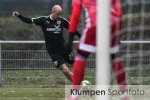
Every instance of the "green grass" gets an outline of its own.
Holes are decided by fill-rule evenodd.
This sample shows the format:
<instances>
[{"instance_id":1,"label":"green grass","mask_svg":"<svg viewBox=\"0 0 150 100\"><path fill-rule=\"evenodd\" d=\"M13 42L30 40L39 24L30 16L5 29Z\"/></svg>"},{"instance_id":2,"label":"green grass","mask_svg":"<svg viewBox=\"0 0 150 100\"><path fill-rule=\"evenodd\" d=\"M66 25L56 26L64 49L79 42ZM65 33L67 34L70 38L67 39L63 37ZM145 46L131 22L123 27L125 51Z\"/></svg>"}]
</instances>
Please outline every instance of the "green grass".
<instances>
[{"instance_id":1,"label":"green grass","mask_svg":"<svg viewBox=\"0 0 150 100\"><path fill-rule=\"evenodd\" d=\"M0 89L0 100L38 100L65 100L59 98L64 98L64 88L66 84L70 85L71 84L64 76L60 71L61 70L57 70L54 68L55 69L47 70L4 70L2 76L3 74L3 85ZM95 76L94 78L95 73L93 69L87 69L85 79L90 80L94 85L95 83Z\"/></svg>"},{"instance_id":2,"label":"green grass","mask_svg":"<svg viewBox=\"0 0 150 100\"><path fill-rule=\"evenodd\" d=\"M0 100L64 100L65 96L65 92L64 88L0 88ZM129 96L133 99L130 100L149 100L150 96L149 93L150 95L150 86L147 86L145 90L145 95L141 95L141 96L137 94L138 95L131 95ZM114 98L111 100L119 100L118 97L119 99L119 95L115 95L111 98ZM86 99L81 99L84 100L88 100ZM90 100L94 100L92 99L87 99ZM132 89L134 89L133 87Z\"/></svg>"},{"instance_id":3,"label":"green grass","mask_svg":"<svg viewBox=\"0 0 150 100\"><path fill-rule=\"evenodd\" d=\"M3 85L0 89L0 100L64 100L60 98L64 98L64 89L65 85L69 84L69 85L71 84L64 76L58 69L57 71L54 67L54 69L48 70L4 70L2 74L3 76ZM129 83L127 84L132 85L150 85L150 79L149 74L150 76L150 71L148 70L143 71L142 75L141 76L143 77L139 77L139 70L129 70L131 71L127 71L127 78ZM93 69L86 69L85 78L86 79L90 81L94 86L95 82L95 70ZM114 75L112 77L112 84L116 84L116 81ZM148 100L150 99L146 99L144 100Z\"/></svg>"},{"instance_id":4,"label":"green grass","mask_svg":"<svg viewBox=\"0 0 150 100\"><path fill-rule=\"evenodd\" d=\"M2 74L3 78L3 86L6 87L10 86L10 87L14 86L19 87L37 87L35 88L44 87L64 87L65 84L70 84L70 83L58 69L56 71L55 67L54 69L48 70L4 70ZM150 71L148 70L143 71L141 76L139 76L139 70L129 70L131 71L127 71L127 79L130 85L139 85L137 84L144 85L150 85ZM90 69L86 69L85 78L87 80L88 80L93 84L95 84L95 71L96 70L88 68ZM112 76L112 84L116 84L116 81L114 76Z\"/></svg>"},{"instance_id":5,"label":"green grass","mask_svg":"<svg viewBox=\"0 0 150 100\"><path fill-rule=\"evenodd\" d=\"M60 98L64 98L64 89L62 88L0 88L0 100L60 100L58 99L63 100Z\"/></svg>"},{"instance_id":6,"label":"green grass","mask_svg":"<svg viewBox=\"0 0 150 100\"><path fill-rule=\"evenodd\" d=\"M46 87L64 87L65 84L70 84L70 83L61 72L61 71L57 69L57 71L54 67L54 69L48 70L4 70L2 75L3 77L3 83L4 87L10 86L10 87L14 86L19 87L24 87L28 86L33 87L43 87L41 86ZM87 69L86 72L85 79L86 79L90 81L94 84L95 84L95 73L93 69Z\"/></svg>"}]
</instances>

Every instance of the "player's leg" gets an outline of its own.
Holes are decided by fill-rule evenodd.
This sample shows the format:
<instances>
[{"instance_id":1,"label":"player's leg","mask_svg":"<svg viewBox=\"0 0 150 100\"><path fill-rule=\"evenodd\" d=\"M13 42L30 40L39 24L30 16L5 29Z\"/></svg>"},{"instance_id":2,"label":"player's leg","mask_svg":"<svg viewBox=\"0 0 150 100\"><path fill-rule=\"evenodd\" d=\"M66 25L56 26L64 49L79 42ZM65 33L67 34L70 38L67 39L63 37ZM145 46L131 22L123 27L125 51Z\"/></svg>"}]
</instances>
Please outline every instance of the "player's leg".
<instances>
[{"instance_id":1,"label":"player's leg","mask_svg":"<svg viewBox=\"0 0 150 100\"><path fill-rule=\"evenodd\" d=\"M87 58L89 54L90 53L85 51L79 50L78 49L76 57L74 59L74 56L72 52L70 53L66 53L63 55L65 60L68 64L73 64L73 80L72 84L75 85L80 85L82 80L83 80L84 76L84 72L85 64ZM59 68L67 68L63 66L61 67Z\"/></svg>"},{"instance_id":2,"label":"player's leg","mask_svg":"<svg viewBox=\"0 0 150 100\"><path fill-rule=\"evenodd\" d=\"M114 74L115 72L116 81L117 79L117 84L118 84L121 91L123 91L127 90L127 87L126 76L125 72L124 67L119 57L118 57L114 54L112 54L112 67Z\"/></svg>"},{"instance_id":3,"label":"player's leg","mask_svg":"<svg viewBox=\"0 0 150 100\"><path fill-rule=\"evenodd\" d=\"M95 53L96 49L95 47L96 43L95 42L96 34L95 30L96 32L96 28L95 26L91 27L87 26L89 27L86 26L82 34L78 48L78 50L77 54L75 58L75 62L73 66L73 76L72 80L73 78L72 87L74 89L78 89L79 91L81 83L84 78L85 66L87 58L90 52ZM78 96L77 95L73 95L69 97L70 98L66 100L78 100Z\"/></svg>"},{"instance_id":4,"label":"player's leg","mask_svg":"<svg viewBox=\"0 0 150 100\"><path fill-rule=\"evenodd\" d=\"M126 92L123 91L126 91L127 89L127 85L126 76L125 72L124 67L119 57L118 58L116 54L118 53L119 49L119 43L121 34L120 30L121 31L122 26L122 22L121 17L117 17L112 15L111 18L112 23L111 32L112 30L111 35L111 52L112 64L112 68L116 78L117 84L119 85L119 89L123 92L124 92L124 95L121 96L121 100L129 100L128 95L127 97Z\"/></svg>"},{"instance_id":5,"label":"player's leg","mask_svg":"<svg viewBox=\"0 0 150 100\"><path fill-rule=\"evenodd\" d=\"M66 63L71 64L73 64L75 60L75 58L73 52L70 52L65 49L67 48L65 43L66 43L65 41L63 49L62 54L61 54L64 59ZM60 65L59 69L60 67L60 69L67 78L68 79L72 82L72 75L73 75L71 71L69 69L66 64L61 64L63 65Z\"/></svg>"},{"instance_id":6,"label":"player's leg","mask_svg":"<svg viewBox=\"0 0 150 100\"><path fill-rule=\"evenodd\" d=\"M124 67L120 59L117 55L117 53L119 50L119 44L116 42L118 41L114 42L116 40L119 40L116 38L115 37L113 42L112 40L112 43L115 43L111 49L111 53L112 63L112 68L116 78L116 80L120 90L125 93L123 94L125 95L121 95L121 100L129 100L129 97L127 95L127 91L126 93L127 87L126 75L125 72Z\"/></svg>"},{"instance_id":7,"label":"player's leg","mask_svg":"<svg viewBox=\"0 0 150 100\"><path fill-rule=\"evenodd\" d=\"M86 60L89 54L88 52L83 51L79 50L76 56L74 65L73 66L73 80L72 85L80 85L82 81L84 78L85 66Z\"/></svg>"},{"instance_id":8,"label":"player's leg","mask_svg":"<svg viewBox=\"0 0 150 100\"><path fill-rule=\"evenodd\" d=\"M112 54L112 68L116 78L116 80L120 90L125 93L123 94L125 95L121 95L121 100L129 100L129 98L127 94L127 90L126 92L127 88L127 85L126 76L125 72L124 67L119 57L118 57L114 54Z\"/></svg>"},{"instance_id":9,"label":"player's leg","mask_svg":"<svg viewBox=\"0 0 150 100\"><path fill-rule=\"evenodd\" d=\"M117 84L118 84L121 91L125 91L127 89L126 84L127 84L126 81L126 77L124 67L120 59L117 55L117 54L119 50L119 41L118 36L113 38L112 39L111 55L112 63L112 68L114 72L117 82Z\"/></svg>"},{"instance_id":10,"label":"player's leg","mask_svg":"<svg viewBox=\"0 0 150 100\"><path fill-rule=\"evenodd\" d=\"M84 51L78 50L78 52L75 58L75 63L73 65L73 71L72 84L72 88L76 90L76 89L79 90L80 88L81 83L84 78L85 66L86 60L89 54L89 53ZM72 95L65 100L78 100L78 95L75 94L74 96L74 94Z\"/></svg>"},{"instance_id":11,"label":"player's leg","mask_svg":"<svg viewBox=\"0 0 150 100\"><path fill-rule=\"evenodd\" d=\"M59 68L66 77L66 78L72 82L72 76L73 74L69 69L65 63L61 65L60 66Z\"/></svg>"},{"instance_id":12,"label":"player's leg","mask_svg":"<svg viewBox=\"0 0 150 100\"><path fill-rule=\"evenodd\" d=\"M55 66L57 67L55 68L59 68L62 73L64 74L66 78L72 82L72 73L69 69L66 64L66 61L65 61L63 56L61 54L57 53L58 54L51 54L51 57L53 61Z\"/></svg>"},{"instance_id":13,"label":"player's leg","mask_svg":"<svg viewBox=\"0 0 150 100\"><path fill-rule=\"evenodd\" d=\"M89 54L89 52L91 52L95 53L95 47L96 43L95 42L96 34L95 30L96 32L96 28L95 26L91 27L88 27L86 26L82 34L78 48L78 52L76 56L75 61L73 68L73 85L80 85L82 80L83 80L84 77L84 73L86 60Z\"/></svg>"}]
</instances>

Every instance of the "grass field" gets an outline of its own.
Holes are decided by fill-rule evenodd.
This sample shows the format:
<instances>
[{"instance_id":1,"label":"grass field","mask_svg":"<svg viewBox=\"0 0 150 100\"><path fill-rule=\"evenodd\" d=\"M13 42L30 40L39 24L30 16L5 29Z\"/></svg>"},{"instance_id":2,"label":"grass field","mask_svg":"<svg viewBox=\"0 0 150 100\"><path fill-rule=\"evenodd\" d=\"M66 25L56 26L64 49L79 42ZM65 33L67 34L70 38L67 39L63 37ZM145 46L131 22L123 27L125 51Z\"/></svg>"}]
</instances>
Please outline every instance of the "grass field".
<instances>
[{"instance_id":1,"label":"grass field","mask_svg":"<svg viewBox=\"0 0 150 100\"><path fill-rule=\"evenodd\" d=\"M0 88L0 100L64 100L61 98L64 98L64 89L62 88Z\"/></svg>"},{"instance_id":2,"label":"grass field","mask_svg":"<svg viewBox=\"0 0 150 100\"><path fill-rule=\"evenodd\" d=\"M27 86L27 87L29 86L38 88L43 86L44 87L61 87L65 85L63 84L70 84L70 83L64 76L60 71L60 70L53 68L55 69L45 70L4 70L3 73L3 83L5 87L8 86L13 86L20 87L20 86L22 87ZM95 84L95 72L94 70L96 69L88 69L87 68L86 73L85 79L87 79L93 83L91 84Z\"/></svg>"},{"instance_id":3,"label":"grass field","mask_svg":"<svg viewBox=\"0 0 150 100\"><path fill-rule=\"evenodd\" d=\"M64 88L0 88L0 100L64 100L65 96ZM141 95L134 96L136 95L131 95L131 98L133 98L129 100L149 100L150 96L150 85L147 89L146 91L145 89L145 95L144 95L139 96ZM120 100L118 99L119 97L117 96L112 96L112 99L110 100ZM90 97L88 100L93 100L95 99L90 99ZM87 97L86 99L80 99L83 100L87 100Z\"/></svg>"},{"instance_id":4,"label":"grass field","mask_svg":"<svg viewBox=\"0 0 150 100\"><path fill-rule=\"evenodd\" d=\"M65 91L64 88L66 84L70 84L70 82L68 82L64 76L60 71L55 69L50 69L52 70L4 70L3 73L3 85L0 89L0 100L63 100L65 94L64 91ZM129 70L131 71L127 71L127 78L130 85L150 85L150 79L149 74L150 76L150 71L148 70L144 70L141 77L137 76L139 75L139 70ZM89 80L94 86L95 82L95 69L87 69L85 79ZM112 84L116 84L115 78L116 77L112 76ZM114 99L112 100L119 100L114 97ZM135 100L140 100L138 99L132 99ZM150 100L148 99L142 99L145 100Z\"/></svg>"},{"instance_id":5,"label":"grass field","mask_svg":"<svg viewBox=\"0 0 150 100\"><path fill-rule=\"evenodd\" d=\"M0 89L0 100L64 100L65 93L63 92L65 91L64 89L66 84L71 84L58 69L54 68L55 69L45 70L3 70L3 74L2 72L3 78L3 85ZM87 79L94 84L95 84L94 71L95 73L94 69L87 69L85 79Z\"/></svg>"},{"instance_id":6,"label":"grass field","mask_svg":"<svg viewBox=\"0 0 150 100\"><path fill-rule=\"evenodd\" d=\"M38 88L42 86L53 87L63 86L65 84L70 84L70 83L59 70L53 69L49 70L4 70L2 75L3 77L3 85L6 86L16 86L18 87L29 86ZM130 85L136 85L140 84L145 85L150 85L150 71L148 70L143 70L143 72L141 76L139 76L139 70L129 70L131 71L127 71L127 78ZM86 70L85 79L89 80L92 84L95 84L95 69L92 68L91 70L90 68ZM112 84L115 84L115 78L116 77L112 76ZM112 75L114 75L113 73Z\"/></svg>"}]
</instances>

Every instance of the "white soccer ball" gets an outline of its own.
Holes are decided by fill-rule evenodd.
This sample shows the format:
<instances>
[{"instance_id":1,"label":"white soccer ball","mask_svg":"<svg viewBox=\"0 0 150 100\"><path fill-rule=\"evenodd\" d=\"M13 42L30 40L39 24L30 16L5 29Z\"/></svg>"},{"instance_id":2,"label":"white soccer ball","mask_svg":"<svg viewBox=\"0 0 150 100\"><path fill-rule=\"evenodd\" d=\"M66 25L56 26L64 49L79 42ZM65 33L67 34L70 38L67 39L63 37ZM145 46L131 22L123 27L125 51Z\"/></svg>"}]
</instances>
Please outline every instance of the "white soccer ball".
<instances>
[{"instance_id":1,"label":"white soccer ball","mask_svg":"<svg viewBox=\"0 0 150 100\"><path fill-rule=\"evenodd\" d=\"M81 83L82 87L83 86L91 85L91 83L87 80L83 80Z\"/></svg>"},{"instance_id":2,"label":"white soccer ball","mask_svg":"<svg viewBox=\"0 0 150 100\"><path fill-rule=\"evenodd\" d=\"M81 83L81 91L86 90L90 90L91 88L90 84L91 86L91 84L92 83L87 80L83 80Z\"/></svg>"}]
</instances>

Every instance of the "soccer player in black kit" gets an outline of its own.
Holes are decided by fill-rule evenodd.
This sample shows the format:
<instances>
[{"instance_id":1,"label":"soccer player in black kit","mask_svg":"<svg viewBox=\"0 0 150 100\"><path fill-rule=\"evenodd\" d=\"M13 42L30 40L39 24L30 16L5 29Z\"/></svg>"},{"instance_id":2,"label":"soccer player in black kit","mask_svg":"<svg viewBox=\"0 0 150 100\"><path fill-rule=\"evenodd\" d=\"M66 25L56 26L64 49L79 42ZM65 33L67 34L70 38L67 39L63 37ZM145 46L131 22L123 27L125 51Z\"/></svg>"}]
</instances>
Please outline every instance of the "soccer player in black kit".
<instances>
[{"instance_id":1,"label":"soccer player in black kit","mask_svg":"<svg viewBox=\"0 0 150 100\"><path fill-rule=\"evenodd\" d=\"M66 47L64 44L66 43L63 36L63 28L69 29L69 21L68 21L64 18L60 16L62 12L62 8L58 5L54 5L52 9L52 13L48 16L44 16L35 18L31 18L25 17L24 16L20 14L16 11L13 12L12 16L16 16L17 17L24 22L29 24L33 24L37 25L41 27L44 35L46 47L48 52L54 63L54 65L62 71L68 80L72 81L72 73L68 68L66 64L66 63L73 64L74 62L74 56L72 52L68 52ZM80 37L80 33L78 32L76 32L76 34L79 38Z\"/></svg>"}]
</instances>

